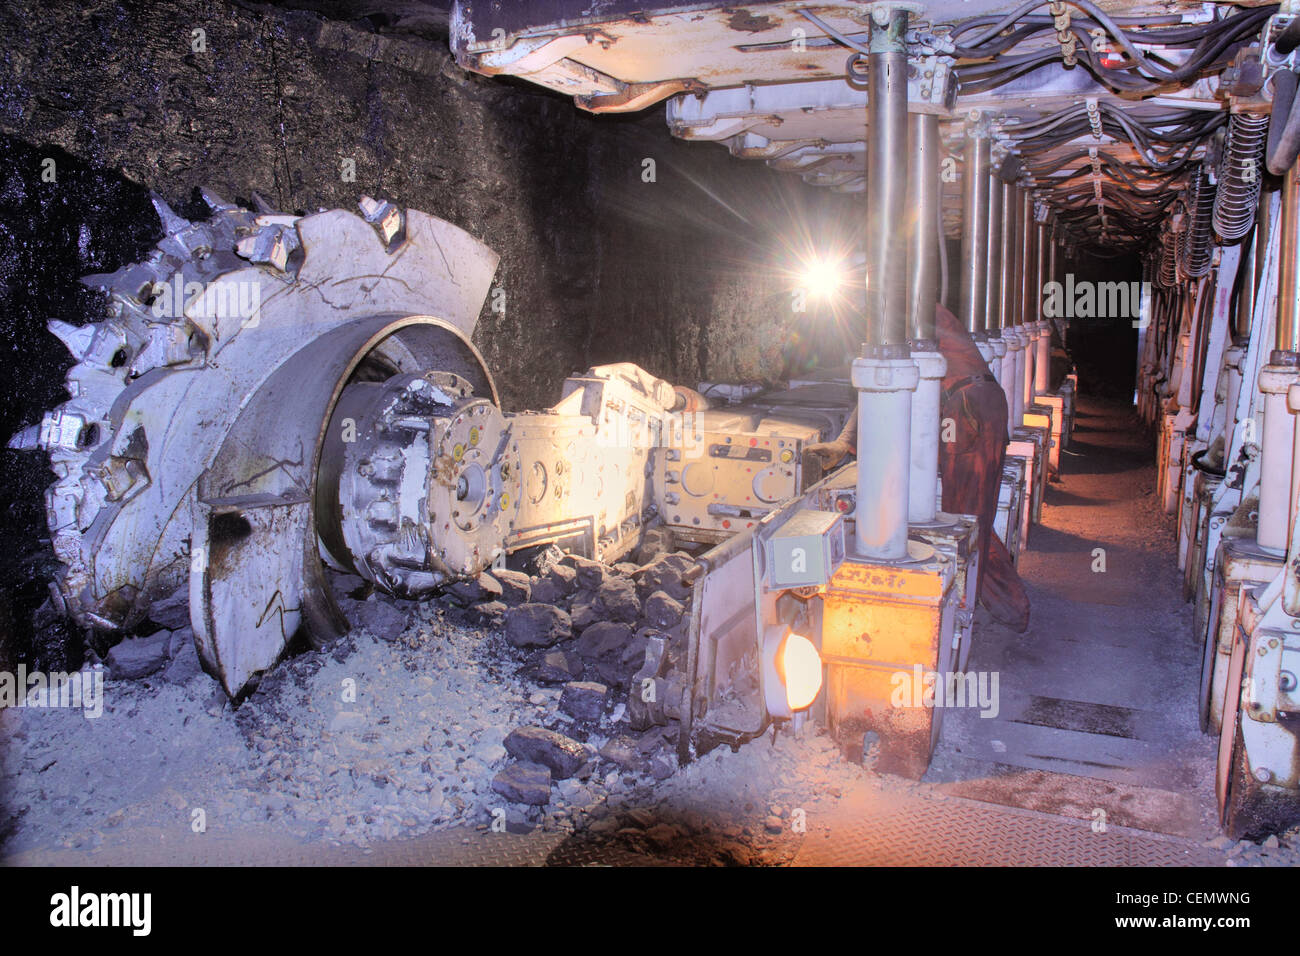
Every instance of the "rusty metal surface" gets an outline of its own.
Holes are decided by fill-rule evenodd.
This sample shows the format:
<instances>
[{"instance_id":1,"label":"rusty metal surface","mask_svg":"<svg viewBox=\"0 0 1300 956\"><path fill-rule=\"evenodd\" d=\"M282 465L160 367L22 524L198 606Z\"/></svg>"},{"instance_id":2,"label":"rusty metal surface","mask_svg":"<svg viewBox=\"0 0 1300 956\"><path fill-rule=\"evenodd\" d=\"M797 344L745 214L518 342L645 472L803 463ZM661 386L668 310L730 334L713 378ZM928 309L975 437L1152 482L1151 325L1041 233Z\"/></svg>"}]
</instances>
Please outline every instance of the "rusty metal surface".
<instances>
[{"instance_id":1,"label":"rusty metal surface","mask_svg":"<svg viewBox=\"0 0 1300 956\"><path fill-rule=\"evenodd\" d=\"M901 707L898 695L925 675L940 674L939 688L954 669L953 636L959 595L953 585L957 563L924 544L911 543L930 552L908 564L891 565L873 564L856 558L845 561L831 580L823 600L822 657L826 667L827 722L833 734L845 744L870 732L880 736L879 769L917 779L925 773L942 721L943 709L922 704L920 687L913 687L917 695L904 694Z\"/></svg>"}]
</instances>

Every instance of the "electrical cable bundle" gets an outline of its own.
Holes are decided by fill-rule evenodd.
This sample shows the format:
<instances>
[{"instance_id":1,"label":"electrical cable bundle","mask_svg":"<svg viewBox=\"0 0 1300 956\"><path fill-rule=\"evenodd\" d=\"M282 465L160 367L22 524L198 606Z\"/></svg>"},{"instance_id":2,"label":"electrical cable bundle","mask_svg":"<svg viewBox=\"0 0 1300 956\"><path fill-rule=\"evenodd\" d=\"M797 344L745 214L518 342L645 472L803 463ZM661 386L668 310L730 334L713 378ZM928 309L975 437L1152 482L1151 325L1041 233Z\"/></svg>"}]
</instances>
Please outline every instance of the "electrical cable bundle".
<instances>
[{"instance_id":1,"label":"electrical cable bundle","mask_svg":"<svg viewBox=\"0 0 1300 956\"><path fill-rule=\"evenodd\" d=\"M1147 93L1183 83L1224 67L1241 47L1250 42L1279 7L1273 5L1242 10L1208 23L1173 26L1163 29L1125 30L1125 25L1161 26L1182 21L1180 17L1111 17L1089 0L1061 0L1084 14L1070 19L1067 35L1074 37L1074 53L1099 82L1118 92ZM963 93L987 91L1061 58L1064 51L1056 45L1016 56L1002 55L1026 40L1058 32L1055 17L1030 12L1050 4L1030 0L1004 17L980 17L960 23L950 34L959 59L995 59L991 62L960 67L958 73ZM1139 46L1154 46L1172 49L1191 49L1183 61L1177 63L1157 53L1143 51ZM1094 31L1100 31L1118 49L1099 52L1093 49ZM974 30L977 35L961 40Z\"/></svg>"}]
</instances>

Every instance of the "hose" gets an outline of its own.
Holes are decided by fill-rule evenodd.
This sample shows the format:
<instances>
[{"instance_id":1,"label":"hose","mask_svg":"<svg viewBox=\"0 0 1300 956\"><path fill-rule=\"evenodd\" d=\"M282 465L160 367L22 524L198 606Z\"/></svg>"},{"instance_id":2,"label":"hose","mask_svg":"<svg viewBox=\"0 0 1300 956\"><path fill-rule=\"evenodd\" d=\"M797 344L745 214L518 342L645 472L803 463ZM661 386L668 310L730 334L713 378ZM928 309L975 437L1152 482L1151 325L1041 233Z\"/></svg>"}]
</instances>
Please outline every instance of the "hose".
<instances>
[{"instance_id":1,"label":"hose","mask_svg":"<svg viewBox=\"0 0 1300 956\"><path fill-rule=\"evenodd\" d=\"M1274 42L1273 46L1277 53L1283 56L1288 55L1300 45L1300 15L1292 18L1288 24Z\"/></svg>"},{"instance_id":2,"label":"hose","mask_svg":"<svg viewBox=\"0 0 1300 956\"><path fill-rule=\"evenodd\" d=\"M1273 108L1269 124L1266 155L1266 165L1269 172L1275 175L1284 175L1300 155L1300 110L1293 109L1298 78L1296 73L1290 70L1282 70L1275 74L1273 81Z\"/></svg>"}]
</instances>

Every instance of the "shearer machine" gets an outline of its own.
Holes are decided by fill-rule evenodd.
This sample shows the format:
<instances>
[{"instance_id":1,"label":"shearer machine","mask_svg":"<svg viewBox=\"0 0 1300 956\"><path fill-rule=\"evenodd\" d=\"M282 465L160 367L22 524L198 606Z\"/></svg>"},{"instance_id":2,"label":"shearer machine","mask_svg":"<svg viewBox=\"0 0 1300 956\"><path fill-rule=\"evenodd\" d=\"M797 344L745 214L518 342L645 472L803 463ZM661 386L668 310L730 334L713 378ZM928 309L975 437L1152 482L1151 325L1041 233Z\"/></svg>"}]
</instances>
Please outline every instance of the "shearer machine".
<instances>
[{"instance_id":1,"label":"shearer machine","mask_svg":"<svg viewBox=\"0 0 1300 956\"><path fill-rule=\"evenodd\" d=\"M961 683L971 648L981 529L972 516L943 514L937 468L944 361L936 340L934 302L951 302L1007 396L1009 441L995 530L1015 558L1025 546L1073 429L1075 377L1051 369L1080 320L1132 321L1139 339L1136 408L1157 435L1160 502L1179 521L1179 559L1203 650L1202 724L1220 739L1218 795L1226 829L1244 836L1300 819L1300 541L1295 532L1300 486L1300 171L1300 5L1060 0L696 3L632 0L458 0L451 8L451 49L466 70L520 78L564 94L592 113L661 107L674 136L713 143L840 193L865 216L865 281L859 313L861 349L850 365L766 391L675 387L632 365L600 366L566 380L558 404L541 412L504 413L471 333L497 264L493 252L458 228L381 200L300 218L234 207L212 195L209 221L187 223L159 204L166 235L148 261L92 280L111 295L107 319L51 328L75 356L67 400L12 443L48 451L56 476L47 498L53 544L62 566L54 600L86 628L126 630L175 592L186 593L202 661L233 695L274 664L296 631L323 642L345 626L321 569L345 569L396 595L420 599L531 546L553 544L612 562L660 526L697 545L689 635L652 645L630 691L639 722L680 721L683 759L718 741L736 745L776 725L820 722L851 751L879 745L880 767L916 777L926 769L943 710L897 696L900 676L922 674L933 688ZM856 406L859 458L824 476L804 448L836 436ZM1077 302L1074 269L1084 251L1141 271L1140 281L1105 283Z\"/></svg>"},{"instance_id":2,"label":"shearer machine","mask_svg":"<svg viewBox=\"0 0 1300 956\"><path fill-rule=\"evenodd\" d=\"M62 571L52 592L57 605L84 627L119 632L143 621L155 603L186 593L201 661L233 696L276 662L298 630L320 643L348 628L324 579L325 566L357 574L389 594L417 600L504 562L509 552L550 543L612 563L637 545L648 525L667 526L686 540L714 542L751 527L804 488L803 445L839 432L851 408L850 388L818 384L711 410L706 399L627 364L598 367L566 380L559 404L542 412L502 413L491 374L469 339L496 269L496 255L465 232L429 215L364 198L361 216L338 210L300 218L237 208L208 193L211 219L191 224L155 200L167 234L147 261L88 281L110 293L110 317L84 326L51 325L78 361L66 379L71 398L10 443L47 451L57 478L47 492L49 524Z\"/></svg>"}]
</instances>

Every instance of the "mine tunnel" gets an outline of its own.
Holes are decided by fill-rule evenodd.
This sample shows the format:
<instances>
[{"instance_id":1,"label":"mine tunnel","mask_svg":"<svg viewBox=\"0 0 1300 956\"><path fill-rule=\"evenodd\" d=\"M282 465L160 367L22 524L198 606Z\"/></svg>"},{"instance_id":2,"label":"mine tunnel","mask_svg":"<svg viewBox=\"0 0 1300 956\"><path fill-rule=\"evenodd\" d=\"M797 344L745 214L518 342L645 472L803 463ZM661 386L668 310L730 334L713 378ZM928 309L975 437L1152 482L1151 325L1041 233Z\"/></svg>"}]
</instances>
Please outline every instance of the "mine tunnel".
<instances>
[{"instance_id":1,"label":"mine tunnel","mask_svg":"<svg viewBox=\"0 0 1300 956\"><path fill-rule=\"evenodd\" d=\"M1300 11L1289 4L1061 0L734 4L567 0L50 2L0 10L0 265L3 307L0 643L0 860L18 866L342 864L800 866L1289 866L1300 862L1300 544L1295 533L1300 477L1300 107Z\"/></svg>"}]
</instances>

